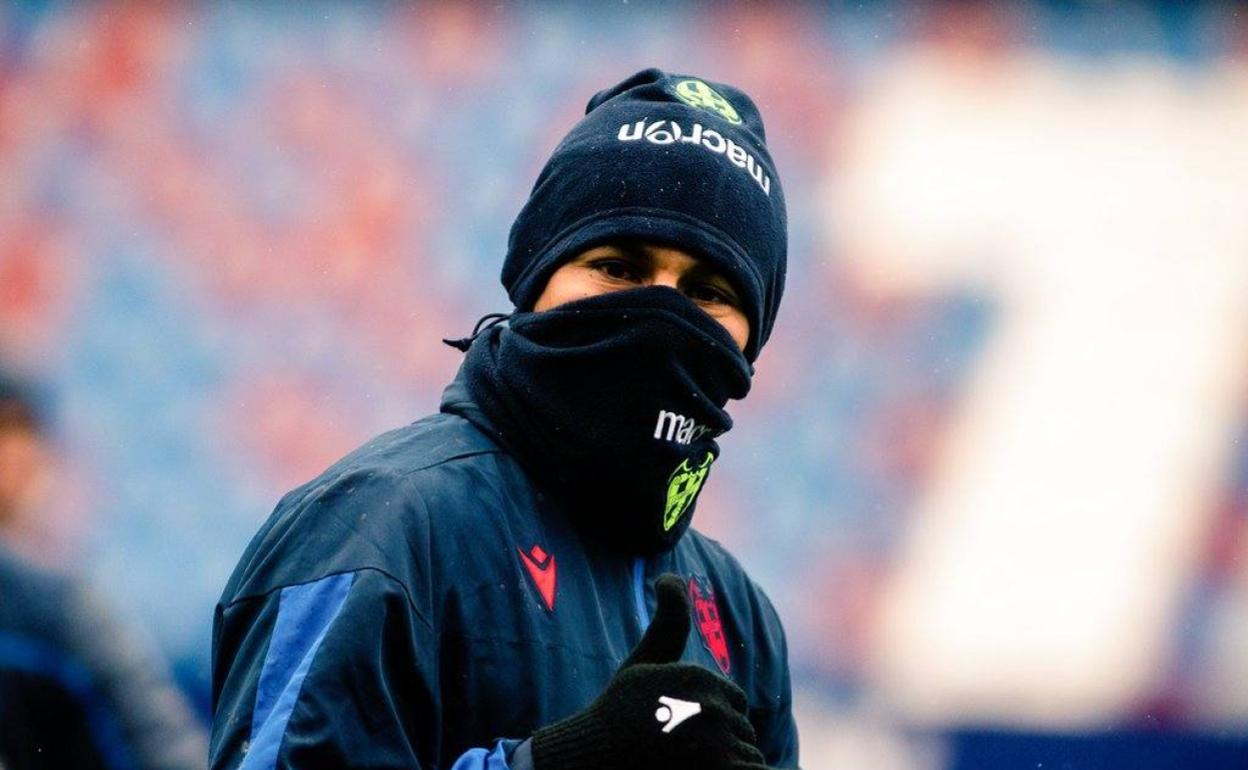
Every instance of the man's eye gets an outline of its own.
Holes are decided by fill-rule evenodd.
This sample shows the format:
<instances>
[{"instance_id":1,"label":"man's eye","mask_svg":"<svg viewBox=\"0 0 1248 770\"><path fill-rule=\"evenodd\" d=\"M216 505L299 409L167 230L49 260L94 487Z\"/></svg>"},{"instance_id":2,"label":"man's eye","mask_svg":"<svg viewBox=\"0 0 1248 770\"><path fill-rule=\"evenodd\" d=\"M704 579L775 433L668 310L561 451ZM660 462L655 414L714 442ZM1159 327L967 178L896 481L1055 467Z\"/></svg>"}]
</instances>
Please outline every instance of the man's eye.
<instances>
[{"instance_id":1,"label":"man's eye","mask_svg":"<svg viewBox=\"0 0 1248 770\"><path fill-rule=\"evenodd\" d=\"M688 288L687 294L694 302L735 305L736 301L728 292L713 284L707 283L697 283Z\"/></svg>"},{"instance_id":2,"label":"man's eye","mask_svg":"<svg viewBox=\"0 0 1248 770\"><path fill-rule=\"evenodd\" d=\"M615 280L620 280L635 281L638 277L638 271L635 266L623 260L615 259L603 259L595 262L593 266L598 270L608 277Z\"/></svg>"}]
</instances>

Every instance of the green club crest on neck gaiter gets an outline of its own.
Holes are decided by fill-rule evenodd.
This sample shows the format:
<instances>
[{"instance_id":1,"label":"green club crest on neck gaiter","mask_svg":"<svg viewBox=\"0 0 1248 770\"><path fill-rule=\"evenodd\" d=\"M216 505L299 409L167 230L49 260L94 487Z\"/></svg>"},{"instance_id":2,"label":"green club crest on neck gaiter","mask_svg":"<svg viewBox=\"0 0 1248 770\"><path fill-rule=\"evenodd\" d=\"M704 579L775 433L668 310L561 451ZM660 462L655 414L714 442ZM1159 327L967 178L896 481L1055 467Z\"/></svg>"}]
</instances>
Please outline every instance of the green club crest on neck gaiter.
<instances>
[{"instance_id":1,"label":"green club crest on neck gaiter","mask_svg":"<svg viewBox=\"0 0 1248 770\"><path fill-rule=\"evenodd\" d=\"M716 456L709 451L700 465L696 468L692 468L688 459L683 460L669 478L663 524L664 531L670 531L694 502L709 472L709 468Z\"/></svg>"}]
</instances>

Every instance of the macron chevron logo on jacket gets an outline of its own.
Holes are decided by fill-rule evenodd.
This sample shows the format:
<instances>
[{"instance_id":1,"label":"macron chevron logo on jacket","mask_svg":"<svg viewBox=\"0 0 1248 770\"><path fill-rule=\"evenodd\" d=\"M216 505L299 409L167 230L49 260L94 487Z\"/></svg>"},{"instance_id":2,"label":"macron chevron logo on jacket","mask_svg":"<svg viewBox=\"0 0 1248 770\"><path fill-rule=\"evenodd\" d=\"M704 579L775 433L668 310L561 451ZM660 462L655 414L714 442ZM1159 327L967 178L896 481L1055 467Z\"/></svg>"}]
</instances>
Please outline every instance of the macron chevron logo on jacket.
<instances>
[{"instance_id":1,"label":"macron chevron logo on jacket","mask_svg":"<svg viewBox=\"0 0 1248 770\"><path fill-rule=\"evenodd\" d=\"M540 545L534 544L527 553L517 547L520 558L526 568L548 609L553 611L555 598L556 584L556 562L553 554L547 554Z\"/></svg>"}]
</instances>

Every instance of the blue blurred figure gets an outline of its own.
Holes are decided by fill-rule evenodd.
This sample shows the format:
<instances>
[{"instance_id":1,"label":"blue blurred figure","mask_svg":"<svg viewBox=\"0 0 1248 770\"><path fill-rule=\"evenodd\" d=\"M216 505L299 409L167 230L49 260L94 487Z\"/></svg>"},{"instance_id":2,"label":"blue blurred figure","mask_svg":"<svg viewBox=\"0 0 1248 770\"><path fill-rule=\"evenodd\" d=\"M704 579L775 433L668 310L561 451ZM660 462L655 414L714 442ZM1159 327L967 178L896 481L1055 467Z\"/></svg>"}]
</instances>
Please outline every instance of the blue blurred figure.
<instances>
[{"instance_id":1,"label":"blue blurred figure","mask_svg":"<svg viewBox=\"0 0 1248 770\"><path fill-rule=\"evenodd\" d=\"M179 692L171 685L162 660L134 633L119 622L85 581L35 565L12 548L50 477L51 448L45 431L46 423L30 388L0 375L0 769L17 770L28 768L122 768L178 770L206 765L206 741Z\"/></svg>"}]
</instances>

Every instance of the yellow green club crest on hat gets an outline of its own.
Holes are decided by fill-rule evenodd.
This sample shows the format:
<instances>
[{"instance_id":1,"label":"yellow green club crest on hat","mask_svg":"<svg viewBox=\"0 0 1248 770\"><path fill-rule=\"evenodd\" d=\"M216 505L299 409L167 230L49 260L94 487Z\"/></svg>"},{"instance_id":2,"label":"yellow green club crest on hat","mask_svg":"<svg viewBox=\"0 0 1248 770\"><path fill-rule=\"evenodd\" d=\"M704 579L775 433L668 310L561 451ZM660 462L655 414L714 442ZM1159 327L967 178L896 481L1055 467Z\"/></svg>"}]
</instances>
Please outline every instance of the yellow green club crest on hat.
<instances>
[{"instance_id":1,"label":"yellow green club crest on hat","mask_svg":"<svg viewBox=\"0 0 1248 770\"><path fill-rule=\"evenodd\" d=\"M715 113L734 124L740 124L742 121L738 113L729 101L703 81L698 79L686 79L677 83L675 87L675 95L687 104L694 107L708 110Z\"/></svg>"},{"instance_id":2,"label":"yellow green club crest on hat","mask_svg":"<svg viewBox=\"0 0 1248 770\"><path fill-rule=\"evenodd\" d=\"M663 524L664 531L670 531L694 502L709 472L709 468L716 456L709 451L699 466L695 468L691 466L688 459L683 460L669 478Z\"/></svg>"}]
</instances>

